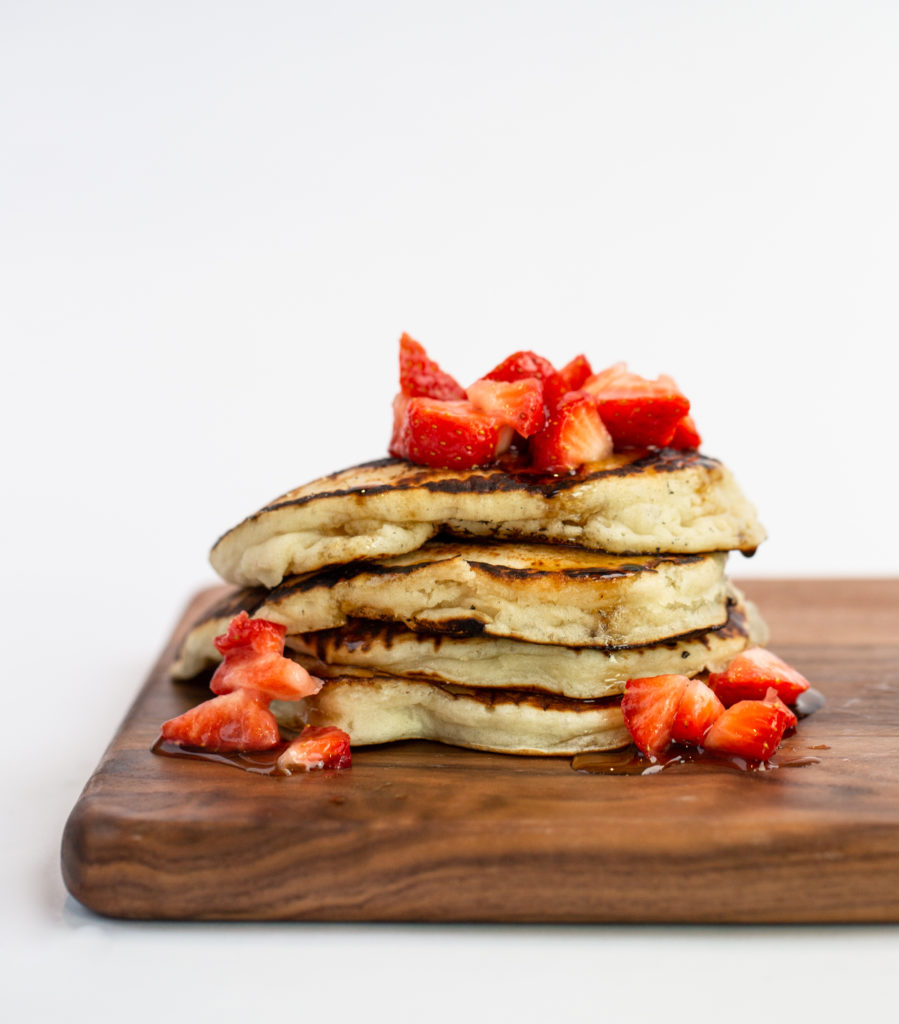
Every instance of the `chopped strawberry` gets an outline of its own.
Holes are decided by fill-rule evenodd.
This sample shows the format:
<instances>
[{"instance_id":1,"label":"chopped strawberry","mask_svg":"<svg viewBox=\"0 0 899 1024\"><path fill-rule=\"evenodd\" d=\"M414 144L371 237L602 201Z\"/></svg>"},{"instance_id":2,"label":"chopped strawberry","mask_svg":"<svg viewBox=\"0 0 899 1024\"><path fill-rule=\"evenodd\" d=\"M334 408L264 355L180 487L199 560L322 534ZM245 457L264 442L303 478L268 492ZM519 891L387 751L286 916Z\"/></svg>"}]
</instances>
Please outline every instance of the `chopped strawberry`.
<instances>
[{"instance_id":1,"label":"chopped strawberry","mask_svg":"<svg viewBox=\"0 0 899 1024\"><path fill-rule=\"evenodd\" d=\"M495 418L480 412L469 401L442 401L425 398L411 398L407 406L399 443L394 453L415 463L436 467L459 468L473 468L491 464L499 454L507 448L513 436L512 430L497 422Z\"/></svg>"},{"instance_id":2,"label":"chopped strawberry","mask_svg":"<svg viewBox=\"0 0 899 1024\"><path fill-rule=\"evenodd\" d=\"M226 694L239 689L246 689L264 694L268 699L297 700L317 693L323 685L323 680L311 675L299 664L279 654L226 658L217 668L210 682L210 689L217 694Z\"/></svg>"},{"instance_id":3,"label":"chopped strawberry","mask_svg":"<svg viewBox=\"0 0 899 1024\"><path fill-rule=\"evenodd\" d=\"M794 704L800 694L809 688L808 680L771 651L761 647L754 647L740 653L731 660L723 671L710 673L709 684L726 706L745 699L763 699L769 687L774 688L782 701L788 705Z\"/></svg>"},{"instance_id":4,"label":"chopped strawberry","mask_svg":"<svg viewBox=\"0 0 899 1024\"><path fill-rule=\"evenodd\" d=\"M410 397L400 392L395 397L393 401L393 424L391 438L388 448L389 455L398 458L405 458L404 449L403 434Z\"/></svg>"},{"instance_id":5,"label":"chopped strawberry","mask_svg":"<svg viewBox=\"0 0 899 1024\"><path fill-rule=\"evenodd\" d=\"M767 691L763 701L774 704L781 708L787 717L787 730L797 727L798 722L798 718L795 712L784 703L779 697L775 688L771 687Z\"/></svg>"},{"instance_id":6,"label":"chopped strawberry","mask_svg":"<svg viewBox=\"0 0 899 1024\"><path fill-rule=\"evenodd\" d=\"M677 449L698 449L701 444L701 437L698 432L693 418L688 414L681 419L676 426L672 438L668 443L669 447Z\"/></svg>"},{"instance_id":7,"label":"chopped strawberry","mask_svg":"<svg viewBox=\"0 0 899 1024\"><path fill-rule=\"evenodd\" d=\"M556 474L570 472L587 462L597 461L609 456L613 450L612 440L600 417L595 404L591 397L583 392L570 392L562 399L551 413L545 426L530 438L530 454L532 467L543 472Z\"/></svg>"},{"instance_id":8,"label":"chopped strawberry","mask_svg":"<svg viewBox=\"0 0 899 1024\"><path fill-rule=\"evenodd\" d=\"M552 411L568 389L559 374L548 360L531 351L519 351L506 358L485 376L487 379L511 382L527 378L536 378L543 383L543 398L546 409Z\"/></svg>"},{"instance_id":9,"label":"chopped strawberry","mask_svg":"<svg viewBox=\"0 0 899 1024\"><path fill-rule=\"evenodd\" d=\"M677 709L672 728L672 738L674 742L699 746L711 726L724 711L724 706L709 686L699 679L691 679L686 684Z\"/></svg>"},{"instance_id":10,"label":"chopped strawberry","mask_svg":"<svg viewBox=\"0 0 899 1024\"><path fill-rule=\"evenodd\" d=\"M486 379L505 381L514 381L530 377L540 380L545 380L558 374L554 366L548 360L532 351L518 351L509 356L488 373L484 375Z\"/></svg>"},{"instance_id":11,"label":"chopped strawberry","mask_svg":"<svg viewBox=\"0 0 899 1024\"><path fill-rule=\"evenodd\" d=\"M628 370L626 362L621 361L611 365L603 370L591 375L582 383L581 388L595 395L619 383L626 383L630 378L638 376Z\"/></svg>"},{"instance_id":12,"label":"chopped strawberry","mask_svg":"<svg viewBox=\"0 0 899 1024\"><path fill-rule=\"evenodd\" d=\"M523 437L529 437L543 425L544 419L543 386L538 378L524 378L511 382L481 378L468 388L467 395L475 409L495 418L499 423L510 427Z\"/></svg>"},{"instance_id":13,"label":"chopped strawberry","mask_svg":"<svg viewBox=\"0 0 899 1024\"><path fill-rule=\"evenodd\" d=\"M453 377L441 369L437 363L430 358L422 345L405 333L401 336L399 357L401 393L411 397L426 397L445 400L456 400L465 398L464 390Z\"/></svg>"},{"instance_id":14,"label":"chopped strawberry","mask_svg":"<svg viewBox=\"0 0 899 1024\"><path fill-rule=\"evenodd\" d=\"M246 654L283 653L286 631L284 625L267 620L250 618L246 611L242 611L231 620L225 633L214 638L215 648L225 657L238 653Z\"/></svg>"},{"instance_id":15,"label":"chopped strawberry","mask_svg":"<svg viewBox=\"0 0 899 1024\"><path fill-rule=\"evenodd\" d=\"M635 744L641 752L650 757L655 757L664 752L672 741L674 722L685 687L689 681L685 675L662 675L660 676L629 679L626 684L621 706L626 726Z\"/></svg>"},{"instance_id":16,"label":"chopped strawberry","mask_svg":"<svg viewBox=\"0 0 899 1024\"><path fill-rule=\"evenodd\" d=\"M738 756L747 760L762 762L767 761L778 747L789 723L788 714L782 706L762 700L742 700L726 709L710 728L703 742L704 749Z\"/></svg>"},{"instance_id":17,"label":"chopped strawberry","mask_svg":"<svg viewBox=\"0 0 899 1024\"><path fill-rule=\"evenodd\" d=\"M580 389L588 378L593 375L592 367L585 355L579 354L558 371L566 392Z\"/></svg>"},{"instance_id":18,"label":"chopped strawberry","mask_svg":"<svg viewBox=\"0 0 899 1024\"><path fill-rule=\"evenodd\" d=\"M343 769L351 766L350 736L345 732L333 726L321 727L307 726L278 759L278 767L290 773L297 770L307 771L318 769Z\"/></svg>"},{"instance_id":19,"label":"chopped strawberry","mask_svg":"<svg viewBox=\"0 0 899 1024\"><path fill-rule=\"evenodd\" d=\"M250 619L244 610L230 622L227 633L214 639L215 645L225 657L210 680L210 689L217 694L227 694L239 689L246 689L263 694L269 699L296 700L317 693L323 684L322 680L312 676L299 664L283 656L286 627L268 620Z\"/></svg>"},{"instance_id":20,"label":"chopped strawberry","mask_svg":"<svg viewBox=\"0 0 899 1024\"><path fill-rule=\"evenodd\" d=\"M630 372L623 363L619 363L584 381L583 389L594 396L601 416L613 439L616 448L643 447L649 446L662 447L671 443L677 426L689 412L689 402L670 377L663 375L652 381Z\"/></svg>"},{"instance_id":21,"label":"chopped strawberry","mask_svg":"<svg viewBox=\"0 0 899 1024\"><path fill-rule=\"evenodd\" d=\"M268 700L266 696L247 689L237 689L232 692L215 697L164 723L161 730L163 739L183 745L215 751L253 751L270 749L281 741L277 722L267 706Z\"/></svg>"}]
</instances>

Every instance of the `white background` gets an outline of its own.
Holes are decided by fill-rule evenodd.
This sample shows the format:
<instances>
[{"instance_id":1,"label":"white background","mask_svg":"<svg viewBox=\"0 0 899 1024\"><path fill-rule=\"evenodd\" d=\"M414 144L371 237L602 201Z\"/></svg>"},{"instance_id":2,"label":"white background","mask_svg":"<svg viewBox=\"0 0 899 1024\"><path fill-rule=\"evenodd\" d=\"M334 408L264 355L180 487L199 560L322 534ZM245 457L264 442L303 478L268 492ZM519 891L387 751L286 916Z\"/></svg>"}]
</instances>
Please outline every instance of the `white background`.
<instances>
[{"instance_id":1,"label":"white background","mask_svg":"<svg viewBox=\"0 0 899 1024\"><path fill-rule=\"evenodd\" d=\"M759 509L771 535L755 559L731 567L738 575L895 575L895 406L899 208L899 6L892 2L554 2L47 2L0 2L0 334L3 344L4 665L2 987L21 1019L47 1019L64 1009L76 1018L154 1020L174 1005L183 1013L285 1009L356 1016L455 1019L496 1004L498 1019L639 1015L647 984L657 986L660 1016L741 1020L801 1007L826 1022L879 1005L899 958L896 929L434 928L159 926L101 922L66 897L58 872L58 842L66 816L190 593L213 579L205 554L218 535L272 496L320 474L385 452L399 333L409 330L465 385L517 348L532 348L561 363L583 350L598 367L623 359L644 374L672 373L690 398L709 453L725 459ZM687 1004L670 998L687 983Z\"/></svg>"}]
</instances>

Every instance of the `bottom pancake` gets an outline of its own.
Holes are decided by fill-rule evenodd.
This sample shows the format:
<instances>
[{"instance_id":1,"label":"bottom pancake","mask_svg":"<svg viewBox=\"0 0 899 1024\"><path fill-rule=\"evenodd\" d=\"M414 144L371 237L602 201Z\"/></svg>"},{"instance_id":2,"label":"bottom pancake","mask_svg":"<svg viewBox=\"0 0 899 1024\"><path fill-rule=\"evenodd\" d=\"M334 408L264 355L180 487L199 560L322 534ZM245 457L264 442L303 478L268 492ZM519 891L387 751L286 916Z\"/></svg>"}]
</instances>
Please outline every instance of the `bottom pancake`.
<instances>
[{"instance_id":1,"label":"bottom pancake","mask_svg":"<svg viewBox=\"0 0 899 1024\"><path fill-rule=\"evenodd\" d=\"M468 748L508 754L570 756L582 752L608 750L624 747L631 741L620 710L620 698L612 697L595 700L574 700L546 694L500 689L485 690L368 673L349 677L330 678L318 695L299 702L272 702L272 709L280 724L288 728L301 728L303 724L336 726L348 733L353 747L408 740L430 740Z\"/></svg>"}]
</instances>

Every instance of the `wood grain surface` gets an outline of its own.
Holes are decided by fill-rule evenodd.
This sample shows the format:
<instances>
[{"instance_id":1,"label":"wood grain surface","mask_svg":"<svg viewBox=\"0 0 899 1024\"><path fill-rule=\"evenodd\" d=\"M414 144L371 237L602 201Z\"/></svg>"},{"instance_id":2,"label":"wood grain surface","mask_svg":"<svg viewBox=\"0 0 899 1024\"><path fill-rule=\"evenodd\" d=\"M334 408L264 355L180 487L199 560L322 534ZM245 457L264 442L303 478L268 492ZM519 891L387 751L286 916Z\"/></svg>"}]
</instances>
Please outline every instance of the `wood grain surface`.
<instances>
[{"instance_id":1,"label":"wood grain surface","mask_svg":"<svg viewBox=\"0 0 899 1024\"><path fill-rule=\"evenodd\" d=\"M166 675L181 630L214 591L196 596L72 812L61 845L63 874L71 894L98 913L119 917L188 919L600 922L818 922L899 921L899 579L744 581L772 628L772 647L807 675L828 700L781 748L780 758L815 756L818 763L752 774L703 765L646 776L592 775L573 771L570 759L508 757L415 742L355 751L351 770L277 778L250 775L231 766L158 757L149 752L162 722L209 695L193 685L175 684Z\"/></svg>"}]
</instances>

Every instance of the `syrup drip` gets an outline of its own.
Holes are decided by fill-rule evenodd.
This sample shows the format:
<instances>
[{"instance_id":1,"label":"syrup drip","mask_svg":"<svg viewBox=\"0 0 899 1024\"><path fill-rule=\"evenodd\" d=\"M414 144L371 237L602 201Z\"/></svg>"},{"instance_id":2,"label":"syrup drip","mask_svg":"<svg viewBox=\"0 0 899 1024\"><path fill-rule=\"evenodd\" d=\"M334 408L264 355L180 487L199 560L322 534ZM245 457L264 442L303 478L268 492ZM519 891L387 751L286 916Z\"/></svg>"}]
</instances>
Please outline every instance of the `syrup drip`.
<instances>
[{"instance_id":1,"label":"syrup drip","mask_svg":"<svg viewBox=\"0 0 899 1024\"><path fill-rule=\"evenodd\" d=\"M778 759L776 755L766 762L758 762L732 755L720 754L700 749L674 746L659 758L647 758L632 744L625 748L613 751L589 752L575 755L571 763L573 769L581 773L612 775L650 775L669 770L692 772L706 770L709 766L744 772L763 772L783 768L803 767L820 763L822 758L811 755ZM825 698L817 689L810 688L797 699L793 709L799 719L805 718L825 705ZM829 749L828 745L821 744L808 749L819 750Z\"/></svg>"},{"instance_id":2,"label":"syrup drip","mask_svg":"<svg viewBox=\"0 0 899 1024\"><path fill-rule=\"evenodd\" d=\"M800 694L793 707L798 718L804 718L819 710L825 705L826 701L824 695L817 689L812 687Z\"/></svg>"},{"instance_id":3,"label":"syrup drip","mask_svg":"<svg viewBox=\"0 0 899 1024\"><path fill-rule=\"evenodd\" d=\"M159 738L151 748L152 753L163 756L184 759L207 761L233 766L249 773L267 776L288 776L290 773L278 767L277 761L289 744L282 743L266 751L242 751L224 752L185 747Z\"/></svg>"},{"instance_id":4,"label":"syrup drip","mask_svg":"<svg viewBox=\"0 0 899 1024\"><path fill-rule=\"evenodd\" d=\"M762 772L780 768L802 767L822 762L817 756L796 757L759 763L742 758L683 747L675 747L661 759L650 759L641 754L634 745L612 751L582 753L574 756L571 763L574 770L583 773L613 775L652 775L665 770L694 771L713 766L744 772ZM290 774L277 766L278 759L289 744L285 741L270 750L223 752L184 747L159 737L151 748L152 753L168 757L205 761L228 765L253 774L284 777ZM804 718L818 710L825 704L825 698L818 690L811 688L799 696L793 708L799 719ZM815 750L831 749L825 743L809 748Z\"/></svg>"},{"instance_id":5,"label":"syrup drip","mask_svg":"<svg viewBox=\"0 0 899 1024\"><path fill-rule=\"evenodd\" d=\"M763 772L784 768L802 767L822 762L820 757L812 756L802 756L764 762L753 761L734 755L715 754L711 752L680 747L673 747L660 758L652 759L641 754L634 745L630 745L626 748L609 752L589 752L576 755L572 760L572 767L575 771L592 774L615 775L650 775L671 770L691 772L706 770L710 766L741 772Z\"/></svg>"}]
</instances>

